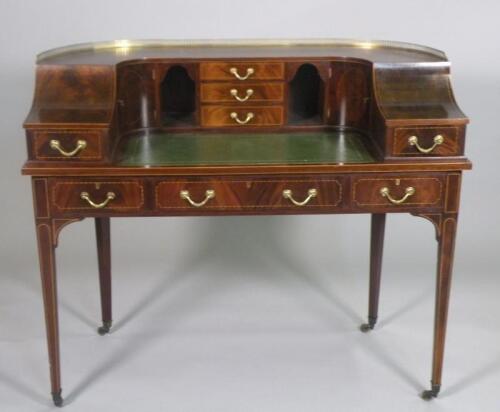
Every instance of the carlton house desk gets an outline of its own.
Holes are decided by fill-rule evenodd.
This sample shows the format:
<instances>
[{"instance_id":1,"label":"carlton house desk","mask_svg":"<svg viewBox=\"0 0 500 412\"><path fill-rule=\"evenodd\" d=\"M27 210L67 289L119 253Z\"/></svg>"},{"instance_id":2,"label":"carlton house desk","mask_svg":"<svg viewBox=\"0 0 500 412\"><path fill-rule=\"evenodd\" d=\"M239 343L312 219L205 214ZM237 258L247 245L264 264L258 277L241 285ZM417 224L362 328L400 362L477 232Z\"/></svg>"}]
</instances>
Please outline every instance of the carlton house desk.
<instances>
[{"instance_id":1,"label":"carlton house desk","mask_svg":"<svg viewBox=\"0 0 500 412\"><path fill-rule=\"evenodd\" d=\"M365 332L374 328L377 318L386 213L407 213L427 219L435 226L438 254L431 389L422 392L425 399L436 397L440 389L462 171L472 167L463 154L467 119L456 104L450 84L450 64L442 51L406 43L334 41L203 42L127 41L76 45L52 50L37 56L35 98L24 125L26 131L28 159L21 172L31 177L48 343L52 397L56 405L62 406L55 251L62 227L85 218L95 218L103 324L97 331L104 336L112 326L110 244L110 217L370 213L371 217L370 284L368 322L360 328Z\"/></svg>"}]
</instances>

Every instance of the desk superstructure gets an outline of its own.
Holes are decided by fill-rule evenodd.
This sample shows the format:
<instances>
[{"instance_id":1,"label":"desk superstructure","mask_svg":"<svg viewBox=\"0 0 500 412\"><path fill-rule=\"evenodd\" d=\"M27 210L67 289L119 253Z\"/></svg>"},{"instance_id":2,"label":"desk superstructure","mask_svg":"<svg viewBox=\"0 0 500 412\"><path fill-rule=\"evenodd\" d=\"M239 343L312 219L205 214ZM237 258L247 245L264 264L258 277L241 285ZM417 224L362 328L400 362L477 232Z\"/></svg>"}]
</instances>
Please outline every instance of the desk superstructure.
<instances>
[{"instance_id":1,"label":"desk superstructure","mask_svg":"<svg viewBox=\"0 0 500 412\"><path fill-rule=\"evenodd\" d=\"M385 221L386 213L408 213L428 219L435 227L438 244L437 280L431 389L423 392L424 398L436 397L440 389L449 296L462 171L472 167L463 154L467 119L456 104L450 85L450 65L442 51L404 43L340 41L178 42L158 41L122 41L71 46L46 52L38 56L34 101L25 123L28 157L22 172L31 176L47 331L53 403L62 406L56 279L55 251L60 230L67 224L89 217L95 218L103 323L98 333L108 334L112 325L111 300L110 217L159 216L368 213L372 214L369 306L368 323L360 327L364 332L374 328L377 318Z\"/></svg>"}]
</instances>

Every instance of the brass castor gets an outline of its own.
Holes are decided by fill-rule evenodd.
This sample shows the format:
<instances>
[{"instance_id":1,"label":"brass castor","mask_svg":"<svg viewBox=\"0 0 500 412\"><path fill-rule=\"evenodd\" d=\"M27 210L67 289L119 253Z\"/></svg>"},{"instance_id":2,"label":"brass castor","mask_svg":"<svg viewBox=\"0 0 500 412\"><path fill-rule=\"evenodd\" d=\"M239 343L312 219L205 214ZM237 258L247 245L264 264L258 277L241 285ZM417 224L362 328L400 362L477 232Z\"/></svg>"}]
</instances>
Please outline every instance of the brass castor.
<instances>
[{"instance_id":1,"label":"brass castor","mask_svg":"<svg viewBox=\"0 0 500 412\"><path fill-rule=\"evenodd\" d=\"M104 321L102 326L100 326L97 330L99 335L103 336L109 333L112 325L112 321Z\"/></svg>"},{"instance_id":2,"label":"brass castor","mask_svg":"<svg viewBox=\"0 0 500 412\"><path fill-rule=\"evenodd\" d=\"M64 401L61 395L61 389L60 391L53 393L52 392L52 397L54 405L57 407L62 407Z\"/></svg>"},{"instance_id":3,"label":"brass castor","mask_svg":"<svg viewBox=\"0 0 500 412\"><path fill-rule=\"evenodd\" d=\"M426 390L422 392L421 397L425 400L431 400L437 397L440 390L441 385L436 385L432 384L430 390Z\"/></svg>"},{"instance_id":4,"label":"brass castor","mask_svg":"<svg viewBox=\"0 0 500 412\"><path fill-rule=\"evenodd\" d=\"M374 329L377 319L376 317L369 317L368 322L368 323L363 324L360 326L360 330L364 333L368 332Z\"/></svg>"}]
</instances>

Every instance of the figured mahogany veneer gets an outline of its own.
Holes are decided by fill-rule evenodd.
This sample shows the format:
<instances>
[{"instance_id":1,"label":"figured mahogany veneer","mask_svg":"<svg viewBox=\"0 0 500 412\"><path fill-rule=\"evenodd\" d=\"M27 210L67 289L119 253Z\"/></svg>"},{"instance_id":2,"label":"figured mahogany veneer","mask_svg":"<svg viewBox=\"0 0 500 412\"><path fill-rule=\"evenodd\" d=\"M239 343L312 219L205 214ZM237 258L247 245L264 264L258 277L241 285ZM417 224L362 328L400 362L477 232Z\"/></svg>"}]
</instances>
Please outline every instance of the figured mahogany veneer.
<instances>
[{"instance_id":1,"label":"figured mahogany veneer","mask_svg":"<svg viewBox=\"0 0 500 412\"><path fill-rule=\"evenodd\" d=\"M395 128L394 133L393 147L392 154L396 156L459 156L463 154L463 133L458 126L445 127L428 126L424 127L401 127ZM409 139L414 138L423 149L427 150L435 146L429 153L424 153L419 150L416 145L412 145ZM442 143L435 145L436 142L435 139L441 137Z\"/></svg>"},{"instance_id":2,"label":"figured mahogany veneer","mask_svg":"<svg viewBox=\"0 0 500 412\"><path fill-rule=\"evenodd\" d=\"M427 399L437 396L441 382L454 249L460 198L462 171L472 168L464 153L467 120L454 99L450 82L450 64L442 52L421 46L390 42L308 41L256 44L185 44L152 41L86 45L46 52L38 58L34 101L25 123L28 157L22 173L32 176L35 219L46 320L52 397L56 405L62 406L55 254L59 232L68 224L89 217L95 217L103 323L98 334L107 334L112 326L110 218L130 216L185 216L372 213L368 322L360 327L365 332L374 328L377 320L385 223L387 213L408 213L425 218L435 226L438 252L431 389L422 394Z\"/></svg>"},{"instance_id":3,"label":"figured mahogany veneer","mask_svg":"<svg viewBox=\"0 0 500 412\"><path fill-rule=\"evenodd\" d=\"M353 189L352 194L354 204L359 207L382 212L388 212L392 209L404 210L406 211L421 208L437 208L442 207L445 187L443 183L443 176L437 175L426 176L420 173L418 176L402 175L380 175L376 177L366 175L362 175L353 179ZM390 197L396 200L402 199L406 194L406 189L413 188L414 192L406 201L400 204L392 203L387 196L383 196L381 192L382 188L388 188Z\"/></svg>"},{"instance_id":4,"label":"figured mahogany veneer","mask_svg":"<svg viewBox=\"0 0 500 412\"><path fill-rule=\"evenodd\" d=\"M200 101L203 103L231 103L236 104L240 103L269 102L282 102L284 98L284 83L280 82L268 83L256 83L246 82L244 83L202 83L200 86ZM242 99L246 99L245 102L241 102L235 97ZM236 90L236 96L231 91Z\"/></svg>"},{"instance_id":5,"label":"figured mahogany veneer","mask_svg":"<svg viewBox=\"0 0 500 412\"><path fill-rule=\"evenodd\" d=\"M195 180L161 181L156 186L156 205L159 210L196 210L200 212L217 210L248 211L257 212L262 209L275 210L279 209L288 210L307 209L336 208L342 201L342 179L313 179L305 177L301 178L276 180L268 179L225 180L224 178L217 177L209 180ZM213 190L215 196L201 207L195 208L179 196L182 190L187 190L194 200L199 201L205 199L207 190ZM294 197L301 201L307 198L309 189L317 190L317 195L306 204L302 206L297 206L283 196L283 190L291 190Z\"/></svg>"},{"instance_id":6,"label":"figured mahogany veneer","mask_svg":"<svg viewBox=\"0 0 500 412\"><path fill-rule=\"evenodd\" d=\"M283 124L283 108L280 106L272 106L264 107L243 105L243 107L234 105L235 106L203 106L201 109L201 126L210 127L239 126L239 127L258 126L278 126ZM236 119L231 116L232 113L236 113L237 117L243 124L238 123Z\"/></svg>"},{"instance_id":7,"label":"figured mahogany veneer","mask_svg":"<svg viewBox=\"0 0 500 412\"><path fill-rule=\"evenodd\" d=\"M144 203L144 189L142 180L134 179L121 180L105 179L86 179L70 180L63 179L59 180L51 180L49 187L51 194L51 206L54 215L64 214L96 212L100 214L121 213L128 213L142 210ZM100 208L93 207L88 201L82 198L82 193L87 193L90 201L96 204L101 204L106 201L108 193L112 194L113 198L104 206Z\"/></svg>"},{"instance_id":8,"label":"figured mahogany veneer","mask_svg":"<svg viewBox=\"0 0 500 412\"><path fill-rule=\"evenodd\" d=\"M33 144L31 158L35 160L59 160L78 161L98 161L104 159L103 138L103 132L98 130L94 131L84 130L38 130L33 132ZM57 142L60 150L51 146L51 142ZM78 150L79 144L82 148Z\"/></svg>"},{"instance_id":9,"label":"figured mahogany veneer","mask_svg":"<svg viewBox=\"0 0 500 412\"><path fill-rule=\"evenodd\" d=\"M245 79L240 81L242 82L254 80L280 80L284 78L284 63L280 62L273 62L251 61L240 62L236 61L231 62L216 62L205 62L200 64L200 79L204 81L225 80L231 81L238 80L237 74L241 77L248 77ZM232 68L236 69L236 73L231 72ZM251 73L247 72L250 68Z\"/></svg>"}]
</instances>

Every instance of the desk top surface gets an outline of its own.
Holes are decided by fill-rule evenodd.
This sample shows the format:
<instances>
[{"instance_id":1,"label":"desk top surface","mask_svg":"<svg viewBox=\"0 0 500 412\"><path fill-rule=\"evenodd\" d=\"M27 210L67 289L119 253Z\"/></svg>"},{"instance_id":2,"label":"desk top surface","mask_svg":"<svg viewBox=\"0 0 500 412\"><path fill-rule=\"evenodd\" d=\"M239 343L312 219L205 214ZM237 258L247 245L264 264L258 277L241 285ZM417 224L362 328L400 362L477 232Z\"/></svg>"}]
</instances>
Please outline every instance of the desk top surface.
<instances>
[{"instance_id":1,"label":"desk top surface","mask_svg":"<svg viewBox=\"0 0 500 412\"><path fill-rule=\"evenodd\" d=\"M307 164L373 163L375 160L363 142L363 137L360 133L348 131L318 131L316 132L262 133L240 133L236 134L226 133L190 132L182 133L154 132L133 135L124 139L117 156L116 165L142 167L169 166L234 165L282 165Z\"/></svg>"}]
</instances>

